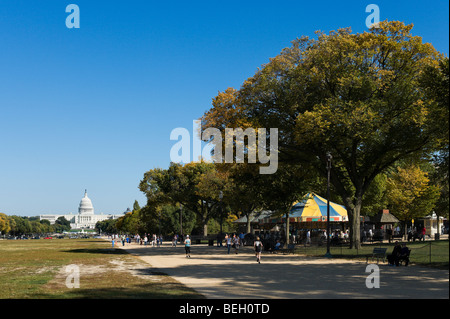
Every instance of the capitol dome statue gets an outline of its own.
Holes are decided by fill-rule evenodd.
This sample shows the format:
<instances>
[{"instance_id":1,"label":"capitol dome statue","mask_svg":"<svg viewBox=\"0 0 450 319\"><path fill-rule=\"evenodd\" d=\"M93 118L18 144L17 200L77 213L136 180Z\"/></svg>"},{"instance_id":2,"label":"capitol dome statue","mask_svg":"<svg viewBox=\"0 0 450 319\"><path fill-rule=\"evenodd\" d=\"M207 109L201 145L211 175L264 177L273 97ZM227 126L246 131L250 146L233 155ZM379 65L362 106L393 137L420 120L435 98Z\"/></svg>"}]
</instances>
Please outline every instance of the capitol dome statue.
<instances>
[{"instance_id":1,"label":"capitol dome statue","mask_svg":"<svg viewBox=\"0 0 450 319\"><path fill-rule=\"evenodd\" d=\"M88 197L87 194L87 190L85 190L85 192L84 196L81 200L80 202L78 211L80 215L94 214L94 209L91 201Z\"/></svg>"}]
</instances>

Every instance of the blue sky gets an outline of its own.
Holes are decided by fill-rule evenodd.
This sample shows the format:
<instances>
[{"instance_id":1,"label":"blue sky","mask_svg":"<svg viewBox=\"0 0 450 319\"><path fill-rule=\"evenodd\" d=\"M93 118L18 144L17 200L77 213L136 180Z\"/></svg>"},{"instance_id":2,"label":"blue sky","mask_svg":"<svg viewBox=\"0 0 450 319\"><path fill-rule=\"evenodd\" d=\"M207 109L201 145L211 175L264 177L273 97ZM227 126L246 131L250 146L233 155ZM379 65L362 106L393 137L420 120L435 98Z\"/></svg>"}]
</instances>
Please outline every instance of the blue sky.
<instances>
[{"instance_id":1,"label":"blue sky","mask_svg":"<svg viewBox=\"0 0 450 319\"><path fill-rule=\"evenodd\" d=\"M184 127L192 131L192 122L210 108L213 96L229 87L237 88L263 64L276 55L294 39L303 35L313 36L316 30L328 31L351 26L354 32L365 32L366 6L372 3L379 5L381 20L398 20L414 24L413 33L434 45L437 50L448 55L449 5L447 0L421 1L263 1L166 1L0 0L0 213L34 216L45 213L75 213L86 188L97 212L121 213L137 199L144 206L146 197L137 189L145 171L156 167L167 168L170 162L170 148L176 143L168 138L173 128ZM80 9L80 29L68 29L65 24L67 4L76 3Z\"/></svg>"}]
</instances>

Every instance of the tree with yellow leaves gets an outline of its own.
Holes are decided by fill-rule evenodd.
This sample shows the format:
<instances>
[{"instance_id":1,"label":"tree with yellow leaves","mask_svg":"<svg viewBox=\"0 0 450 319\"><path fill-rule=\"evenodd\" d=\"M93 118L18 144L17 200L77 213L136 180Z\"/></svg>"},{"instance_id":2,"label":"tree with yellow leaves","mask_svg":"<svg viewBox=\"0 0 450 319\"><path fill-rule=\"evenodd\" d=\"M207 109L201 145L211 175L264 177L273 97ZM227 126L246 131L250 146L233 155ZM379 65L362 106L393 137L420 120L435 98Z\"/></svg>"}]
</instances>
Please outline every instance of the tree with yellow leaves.
<instances>
[{"instance_id":1,"label":"tree with yellow leaves","mask_svg":"<svg viewBox=\"0 0 450 319\"><path fill-rule=\"evenodd\" d=\"M440 189L434 185L430 185L430 181L425 172L415 165L409 165L405 167L397 167L396 171L387 178L386 190L386 194L389 210L400 220L406 222L417 218L424 217L431 213L440 195Z\"/></svg>"},{"instance_id":2,"label":"tree with yellow leaves","mask_svg":"<svg viewBox=\"0 0 450 319\"><path fill-rule=\"evenodd\" d=\"M0 213L0 234L4 234L9 232L11 229L9 222L9 220L8 216L2 213Z\"/></svg>"}]
</instances>

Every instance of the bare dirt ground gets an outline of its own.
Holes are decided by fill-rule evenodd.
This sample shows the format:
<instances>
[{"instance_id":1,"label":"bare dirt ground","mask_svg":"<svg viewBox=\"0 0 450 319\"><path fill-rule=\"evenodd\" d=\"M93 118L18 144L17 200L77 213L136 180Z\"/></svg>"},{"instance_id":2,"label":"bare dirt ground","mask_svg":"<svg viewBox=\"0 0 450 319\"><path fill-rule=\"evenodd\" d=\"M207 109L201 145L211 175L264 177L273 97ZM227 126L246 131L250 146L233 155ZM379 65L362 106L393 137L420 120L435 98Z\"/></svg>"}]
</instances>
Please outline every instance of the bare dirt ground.
<instances>
[{"instance_id":1,"label":"bare dirt ground","mask_svg":"<svg viewBox=\"0 0 450 319\"><path fill-rule=\"evenodd\" d=\"M135 243L117 246L140 258L159 271L167 274L182 283L196 290L207 298L217 299L252 298L271 298L294 299L300 298L329 299L371 299L375 298L390 299L396 298L405 299L413 298L426 299L449 299L449 271L418 266L394 267L379 263L379 288L367 288L366 279L371 273L366 271L367 264L363 262L340 259L316 258L295 255L263 254L261 264L257 263L252 247L241 248L238 255L232 253L228 254L225 248L202 245L194 245L191 249L191 258L185 258L184 246L172 247L170 242L159 247L142 246Z\"/></svg>"}]
</instances>

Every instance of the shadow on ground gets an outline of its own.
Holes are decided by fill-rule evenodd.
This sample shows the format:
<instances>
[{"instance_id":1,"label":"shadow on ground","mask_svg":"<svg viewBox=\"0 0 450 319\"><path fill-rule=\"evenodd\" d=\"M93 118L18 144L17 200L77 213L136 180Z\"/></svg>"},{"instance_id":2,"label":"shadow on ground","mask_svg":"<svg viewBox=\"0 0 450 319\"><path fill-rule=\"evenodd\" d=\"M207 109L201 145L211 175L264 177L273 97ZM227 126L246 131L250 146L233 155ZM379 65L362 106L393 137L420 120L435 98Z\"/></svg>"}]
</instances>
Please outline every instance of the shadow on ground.
<instances>
[{"instance_id":1,"label":"shadow on ground","mask_svg":"<svg viewBox=\"0 0 450 319\"><path fill-rule=\"evenodd\" d=\"M228 255L225 248L198 246L192 246L191 259L183 258L185 249L170 247L150 248L134 247L124 247L135 255L139 256L163 272L192 287L209 298L282 298L286 299L297 298L362 298L366 299L377 298L449 298L449 271L416 266L402 267L391 267L384 264L379 265L380 288L368 288L365 281L371 273L366 271L366 262L355 261L329 260L325 258L317 258L289 255L263 255L261 264L257 264L251 248L244 248L239 255L232 254Z\"/></svg>"}]
</instances>

